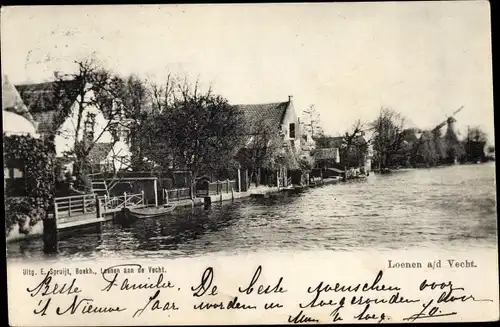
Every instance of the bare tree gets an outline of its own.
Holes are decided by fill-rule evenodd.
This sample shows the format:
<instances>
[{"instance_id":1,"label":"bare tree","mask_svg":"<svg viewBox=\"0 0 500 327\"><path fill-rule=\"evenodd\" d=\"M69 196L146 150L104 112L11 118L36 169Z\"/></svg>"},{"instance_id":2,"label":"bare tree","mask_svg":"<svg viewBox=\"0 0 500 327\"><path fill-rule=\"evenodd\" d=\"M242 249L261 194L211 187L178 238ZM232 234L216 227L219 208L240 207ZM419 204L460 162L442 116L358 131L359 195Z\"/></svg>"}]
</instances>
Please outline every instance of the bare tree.
<instances>
[{"instance_id":1,"label":"bare tree","mask_svg":"<svg viewBox=\"0 0 500 327\"><path fill-rule=\"evenodd\" d=\"M198 81L191 85L185 78L177 83L174 90L175 98L168 110L164 110L161 114L155 116L150 128L149 139L151 146L155 151L151 156L153 161L165 168L170 166L180 169L192 171L193 181L199 176L226 168L232 164L236 149L240 147L242 124L241 114L223 98L212 93L211 89L201 91Z\"/></svg>"},{"instance_id":2,"label":"bare tree","mask_svg":"<svg viewBox=\"0 0 500 327\"><path fill-rule=\"evenodd\" d=\"M73 143L72 148L65 154L74 160L74 170L79 178L78 185L83 186L88 183L85 176L88 172L88 156L95 145L100 141L103 136L118 124L120 111L114 104L114 100L119 98L120 79L107 70L101 67L93 57L82 61L76 61L77 69L75 73L65 74L55 72L56 80L53 89L53 107L59 108L55 117L55 125L59 126L69 118L73 125L69 128L58 132ZM97 131L95 130L96 124L92 118L100 111L106 119L104 124L99 125Z\"/></svg>"},{"instance_id":3,"label":"bare tree","mask_svg":"<svg viewBox=\"0 0 500 327\"><path fill-rule=\"evenodd\" d=\"M150 94L153 113L157 114L161 114L165 110L171 107L176 100L176 88L179 82L179 78L170 73L169 73L166 78L164 83L158 83L153 81L149 82L149 92Z\"/></svg>"},{"instance_id":4,"label":"bare tree","mask_svg":"<svg viewBox=\"0 0 500 327\"><path fill-rule=\"evenodd\" d=\"M379 169L387 168L395 163L398 154L402 148L404 137L405 118L400 114L391 109L386 108L382 108L378 117L371 125L374 131L373 140L374 152L379 164Z\"/></svg>"},{"instance_id":5,"label":"bare tree","mask_svg":"<svg viewBox=\"0 0 500 327\"><path fill-rule=\"evenodd\" d=\"M363 139L365 128L366 130L366 124L362 122L358 119L353 124L350 131L346 131L342 139L342 145L340 151L341 157L341 161L345 164L349 166L353 165L357 166L364 155L364 153L367 149L367 142Z\"/></svg>"}]
</instances>

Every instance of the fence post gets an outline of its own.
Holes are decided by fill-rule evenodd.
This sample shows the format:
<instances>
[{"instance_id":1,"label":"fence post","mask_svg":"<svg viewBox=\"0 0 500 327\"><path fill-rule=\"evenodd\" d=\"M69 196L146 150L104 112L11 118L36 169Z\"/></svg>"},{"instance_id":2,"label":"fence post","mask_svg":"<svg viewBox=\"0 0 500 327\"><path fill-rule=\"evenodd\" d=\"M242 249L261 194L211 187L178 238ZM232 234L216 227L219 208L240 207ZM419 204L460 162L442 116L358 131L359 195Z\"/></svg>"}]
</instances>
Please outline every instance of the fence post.
<instances>
[{"instance_id":1,"label":"fence post","mask_svg":"<svg viewBox=\"0 0 500 327\"><path fill-rule=\"evenodd\" d=\"M68 215L71 216L71 197L69 197L68 200Z\"/></svg>"},{"instance_id":2,"label":"fence post","mask_svg":"<svg viewBox=\"0 0 500 327\"><path fill-rule=\"evenodd\" d=\"M101 200L100 198L96 198L96 210L97 218L101 218L102 217L101 204Z\"/></svg>"},{"instance_id":3,"label":"fence post","mask_svg":"<svg viewBox=\"0 0 500 327\"><path fill-rule=\"evenodd\" d=\"M57 223L58 217L58 205L56 201L57 200L52 201L54 202L54 218Z\"/></svg>"},{"instance_id":4,"label":"fence post","mask_svg":"<svg viewBox=\"0 0 500 327\"><path fill-rule=\"evenodd\" d=\"M104 211L107 211L107 207L108 203L107 199L107 195L105 193L104 198Z\"/></svg>"},{"instance_id":5,"label":"fence post","mask_svg":"<svg viewBox=\"0 0 500 327\"><path fill-rule=\"evenodd\" d=\"M54 253L58 251L58 230L57 221L58 217L57 212L58 210L56 201L54 199L54 212L53 219L49 219L48 215L44 220L43 218L43 229L44 253Z\"/></svg>"},{"instance_id":6,"label":"fence post","mask_svg":"<svg viewBox=\"0 0 500 327\"><path fill-rule=\"evenodd\" d=\"M157 208L158 204L158 198L157 189L158 191L157 184L157 179L154 179L153 186L155 205Z\"/></svg>"},{"instance_id":7,"label":"fence post","mask_svg":"<svg viewBox=\"0 0 500 327\"><path fill-rule=\"evenodd\" d=\"M226 190L228 194L229 192L229 179L227 179L226 182L227 187Z\"/></svg>"},{"instance_id":8,"label":"fence post","mask_svg":"<svg viewBox=\"0 0 500 327\"><path fill-rule=\"evenodd\" d=\"M241 170L242 169L238 168L238 180L237 178L238 184L238 192L241 192Z\"/></svg>"},{"instance_id":9,"label":"fence post","mask_svg":"<svg viewBox=\"0 0 500 327\"><path fill-rule=\"evenodd\" d=\"M276 178L278 191L279 191L280 185L279 185L280 183L279 172L276 173Z\"/></svg>"},{"instance_id":10,"label":"fence post","mask_svg":"<svg viewBox=\"0 0 500 327\"><path fill-rule=\"evenodd\" d=\"M128 193L124 192L124 204L123 202L125 208L127 205L127 194Z\"/></svg>"},{"instance_id":11,"label":"fence post","mask_svg":"<svg viewBox=\"0 0 500 327\"><path fill-rule=\"evenodd\" d=\"M145 205L145 199L144 190L141 190L142 201L142 205Z\"/></svg>"},{"instance_id":12,"label":"fence post","mask_svg":"<svg viewBox=\"0 0 500 327\"><path fill-rule=\"evenodd\" d=\"M166 189L164 191L165 193L166 203L167 205L169 201L168 194L168 190Z\"/></svg>"},{"instance_id":13,"label":"fence post","mask_svg":"<svg viewBox=\"0 0 500 327\"><path fill-rule=\"evenodd\" d=\"M86 211L86 195L84 195L83 198L83 212L85 215Z\"/></svg>"}]
</instances>

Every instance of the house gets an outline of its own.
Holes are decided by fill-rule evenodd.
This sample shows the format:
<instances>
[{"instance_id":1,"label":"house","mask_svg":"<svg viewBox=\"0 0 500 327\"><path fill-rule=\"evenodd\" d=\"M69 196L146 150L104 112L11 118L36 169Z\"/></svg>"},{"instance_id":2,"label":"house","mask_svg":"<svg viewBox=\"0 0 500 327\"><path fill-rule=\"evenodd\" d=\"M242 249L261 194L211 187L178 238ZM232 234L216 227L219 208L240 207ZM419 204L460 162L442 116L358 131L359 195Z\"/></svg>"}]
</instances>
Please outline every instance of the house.
<instances>
[{"instance_id":1,"label":"house","mask_svg":"<svg viewBox=\"0 0 500 327\"><path fill-rule=\"evenodd\" d=\"M235 105L236 108L241 111L250 127L247 132L250 136L246 146L251 147L251 143L256 141L262 134L273 133L276 138L271 146L271 139L264 139L265 143L255 145L258 147L267 147L285 161L294 161L301 154L301 145L300 122L295 110L293 102L293 96L289 96L288 101L280 102L257 104L243 104ZM298 162L279 163L280 167L277 170L275 178L274 172L267 171L261 178L261 167L258 168L259 172L256 175L256 184L262 183L268 183L270 179L275 179L280 186L286 186L288 183L287 171L293 168L298 169Z\"/></svg>"},{"instance_id":2,"label":"house","mask_svg":"<svg viewBox=\"0 0 500 327\"><path fill-rule=\"evenodd\" d=\"M335 176L343 176L345 173L345 167L340 164L340 153L339 148L319 148L312 151L314 162L314 168L311 173L311 177L322 177L327 178Z\"/></svg>"},{"instance_id":3,"label":"house","mask_svg":"<svg viewBox=\"0 0 500 327\"><path fill-rule=\"evenodd\" d=\"M340 155L339 148L321 148L319 149L315 149L313 152L314 164L315 168L330 168L332 165L341 163L340 162Z\"/></svg>"},{"instance_id":4,"label":"house","mask_svg":"<svg viewBox=\"0 0 500 327\"><path fill-rule=\"evenodd\" d=\"M75 144L79 142L86 142L90 149L89 157L94 168L106 169L111 168L118 170L125 169L124 158L130 158L130 151L126 139L126 130L113 131L111 127L117 125L115 121L106 118L103 112L93 105L86 105L81 115L79 115L79 106L82 101L89 103L93 96L91 92L85 92L85 98L81 100L80 89L83 85L77 80L65 80L63 81L49 82L34 84L24 84L16 86L22 99L37 125L37 132L43 137L53 138L58 158L63 158L75 148ZM72 160L66 167L72 170ZM119 154L115 159L114 154Z\"/></svg>"},{"instance_id":5,"label":"house","mask_svg":"<svg viewBox=\"0 0 500 327\"><path fill-rule=\"evenodd\" d=\"M324 148L334 149L333 148L339 149L339 153L340 157L339 162L348 168L358 168L368 174L372 169L373 148L366 135L363 133L355 137L352 141L349 153L347 153L345 138L343 136L331 137L323 137L326 139L322 141Z\"/></svg>"},{"instance_id":6,"label":"house","mask_svg":"<svg viewBox=\"0 0 500 327\"><path fill-rule=\"evenodd\" d=\"M245 117L248 121L257 125L259 121L265 121L272 127L276 127L283 140L287 142L295 149L300 149L300 142L299 119L296 113L293 103L293 96L289 96L288 102L280 102L260 104L243 104L235 105L235 107L243 112Z\"/></svg>"}]
</instances>

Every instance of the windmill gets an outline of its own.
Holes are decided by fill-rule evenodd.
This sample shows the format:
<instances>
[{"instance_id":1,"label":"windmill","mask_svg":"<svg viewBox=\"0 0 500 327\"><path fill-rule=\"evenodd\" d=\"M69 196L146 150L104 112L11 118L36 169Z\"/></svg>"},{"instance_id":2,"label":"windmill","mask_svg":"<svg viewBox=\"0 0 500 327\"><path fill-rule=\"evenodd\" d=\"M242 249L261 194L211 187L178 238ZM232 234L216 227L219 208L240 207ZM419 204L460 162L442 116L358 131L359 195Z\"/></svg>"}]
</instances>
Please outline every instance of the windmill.
<instances>
[{"instance_id":1,"label":"windmill","mask_svg":"<svg viewBox=\"0 0 500 327\"><path fill-rule=\"evenodd\" d=\"M432 129L431 132L437 134L442 127L446 125L448 126L446 132L444 136L444 140L446 145L446 149L447 157L455 163L457 163L460 152L459 147L460 149L460 144L455 127L455 123L457 120L453 117L457 114L465 107L461 106L460 108L456 110L445 120Z\"/></svg>"},{"instance_id":2,"label":"windmill","mask_svg":"<svg viewBox=\"0 0 500 327\"><path fill-rule=\"evenodd\" d=\"M456 110L445 120L432 129L432 133L433 132L440 130L444 125L448 124L448 130L456 135L454 123L456 122L456 118L455 120L454 116L461 111L464 107L465 106L461 106L460 108Z\"/></svg>"}]
</instances>

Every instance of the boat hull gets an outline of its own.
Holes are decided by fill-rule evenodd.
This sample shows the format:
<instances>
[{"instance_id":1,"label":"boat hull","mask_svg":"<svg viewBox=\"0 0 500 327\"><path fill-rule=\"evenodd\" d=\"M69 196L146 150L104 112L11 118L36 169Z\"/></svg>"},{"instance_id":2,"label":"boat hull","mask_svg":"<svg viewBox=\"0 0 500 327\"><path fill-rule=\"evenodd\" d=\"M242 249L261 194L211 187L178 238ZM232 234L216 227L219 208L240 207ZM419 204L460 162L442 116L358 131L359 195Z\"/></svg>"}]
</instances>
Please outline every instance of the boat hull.
<instances>
[{"instance_id":1,"label":"boat hull","mask_svg":"<svg viewBox=\"0 0 500 327\"><path fill-rule=\"evenodd\" d=\"M138 219L152 218L165 216L167 214L171 212L175 209L175 206L170 206L166 207L142 208L123 208L120 213L119 223L127 223L132 222Z\"/></svg>"}]
</instances>

